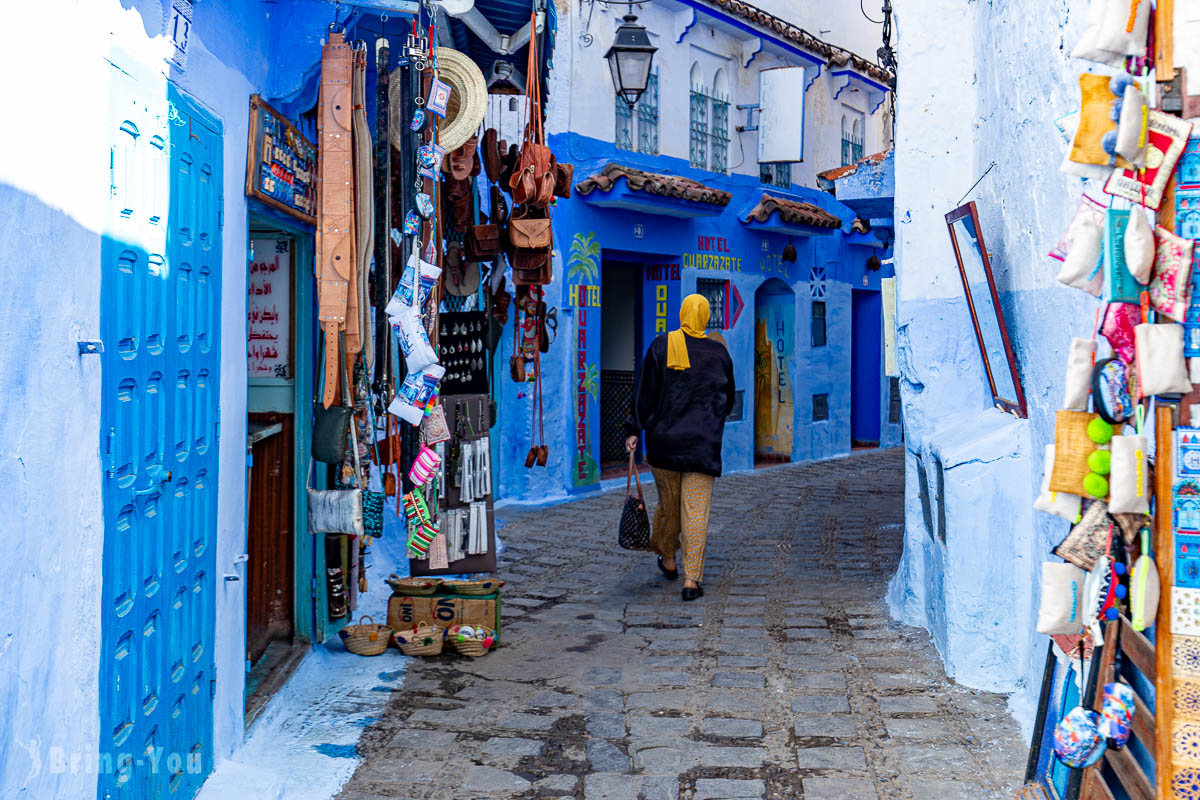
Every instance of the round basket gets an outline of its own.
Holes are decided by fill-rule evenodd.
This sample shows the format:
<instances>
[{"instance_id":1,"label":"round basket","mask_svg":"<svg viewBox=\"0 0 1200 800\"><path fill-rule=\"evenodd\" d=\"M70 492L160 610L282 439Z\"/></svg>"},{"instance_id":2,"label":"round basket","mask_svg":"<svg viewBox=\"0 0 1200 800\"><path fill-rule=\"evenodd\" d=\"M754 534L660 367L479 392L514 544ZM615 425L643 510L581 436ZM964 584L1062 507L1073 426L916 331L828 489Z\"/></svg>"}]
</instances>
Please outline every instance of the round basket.
<instances>
[{"instance_id":1,"label":"round basket","mask_svg":"<svg viewBox=\"0 0 1200 800\"><path fill-rule=\"evenodd\" d=\"M470 637L462 640L458 639L459 626L455 626L447 632L447 638L453 647L459 654L475 658L485 655L495 646L494 631L485 639Z\"/></svg>"},{"instance_id":2,"label":"round basket","mask_svg":"<svg viewBox=\"0 0 1200 800\"><path fill-rule=\"evenodd\" d=\"M482 595L491 594L498 591L505 585L504 581L496 579L483 579L477 580L446 581L443 586L452 593L464 595Z\"/></svg>"},{"instance_id":3,"label":"round basket","mask_svg":"<svg viewBox=\"0 0 1200 800\"><path fill-rule=\"evenodd\" d=\"M438 144L448 152L458 149L477 131L486 114L488 103L488 89L485 77L472 59L467 55L449 48L437 47L438 78L452 87L445 118L438 126ZM400 68L391 74L389 89L390 103L389 137L394 147L401 148L411 133L410 129L411 107L402 103L401 88L407 77Z\"/></svg>"},{"instance_id":4,"label":"round basket","mask_svg":"<svg viewBox=\"0 0 1200 800\"><path fill-rule=\"evenodd\" d=\"M441 579L435 578L401 578L394 574L385 580L394 593L409 596L422 596L434 594L442 583Z\"/></svg>"},{"instance_id":5,"label":"round basket","mask_svg":"<svg viewBox=\"0 0 1200 800\"><path fill-rule=\"evenodd\" d=\"M435 656L442 653L445 640L445 629L439 626L426 624L422 622L410 630L396 632L393 637L402 653L408 656Z\"/></svg>"},{"instance_id":6,"label":"round basket","mask_svg":"<svg viewBox=\"0 0 1200 800\"><path fill-rule=\"evenodd\" d=\"M370 616L364 615L357 624L346 625L339 633L348 651L361 656L374 656L382 654L387 649L391 629L386 625L375 624Z\"/></svg>"}]
</instances>

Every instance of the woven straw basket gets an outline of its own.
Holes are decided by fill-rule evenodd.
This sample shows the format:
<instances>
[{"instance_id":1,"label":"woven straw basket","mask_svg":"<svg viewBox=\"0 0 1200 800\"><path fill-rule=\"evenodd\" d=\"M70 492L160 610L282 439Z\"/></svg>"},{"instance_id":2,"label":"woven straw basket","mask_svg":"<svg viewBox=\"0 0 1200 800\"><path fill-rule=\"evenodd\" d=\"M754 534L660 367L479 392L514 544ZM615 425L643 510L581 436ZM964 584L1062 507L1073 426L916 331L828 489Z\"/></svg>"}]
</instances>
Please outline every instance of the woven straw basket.
<instances>
[{"instance_id":1,"label":"woven straw basket","mask_svg":"<svg viewBox=\"0 0 1200 800\"><path fill-rule=\"evenodd\" d=\"M443 584L446 589L453 593L463 595L485 595L499 591L506 583L496 579L480 579L478 580L448 581Z\"/></svg>"},{"instance_id":2,"label":"woven straw basket","mask_svg":"<svg viewBox=\"0 0 1200 800\"><path fill-rule=\"evenodd\" d=\"M1083 481L1090 471L1087 462L1088 456L1097 448L1087 434L1088 424L1099 416L1091 413L1068 410L1059 410L1056 417L1055 440L1055 457L1049 485L1050 491L1071 494L1084 494Z\"/></svg>"},{"instance_id":3,"label":"woven straw basket","mask_svg":"<svg viewBox=\"0 0 1200 800\"><path fill-rule=\"evenodd\" d=\"M409 596L422 596L434 594L442 583L441 579L435 578L401 578L393 573L385 580L394 593Z\"/></svg>"},{"instance_id":4,"label":"woven straw basket","mask_svg":"<svg viewBox=\"0 0 1200 800\"><path fill-rule=\"evenodd\" d=\"M348 651L361 656L374 656L382 654L387 649L391 630L387 625L375 624L372 618L368 615L364 615L357 624L347 625L339 633Z\"/></svg>"},{"instance_id":5,"label":"woven straw basket","mask_svg":"<svg viewBox=\"0 0 1200 800\"><path fill-rule=\"evenodd\" d=\"M394 634L394 638L402 653L408 656L435 656L442 653L445 639L445 629L439 626L431 625L421 622L411 630L398 631Z\"/></svg>"},{"instance_id":6,"label":"woven straw basket","mask_svg":"<svg viewBox=\"0 0 1200 800\"><path fill-rule=\"evenodd\" d=\"M457 634L460 627L456 626L448 631L447 637L453 647L459 654L475 658L485 655L495 646L494 632L491 637L493 641L491 647L487 646L484 640L476 638L469 638L459 641Z\"/></svg>"}]
</instances>

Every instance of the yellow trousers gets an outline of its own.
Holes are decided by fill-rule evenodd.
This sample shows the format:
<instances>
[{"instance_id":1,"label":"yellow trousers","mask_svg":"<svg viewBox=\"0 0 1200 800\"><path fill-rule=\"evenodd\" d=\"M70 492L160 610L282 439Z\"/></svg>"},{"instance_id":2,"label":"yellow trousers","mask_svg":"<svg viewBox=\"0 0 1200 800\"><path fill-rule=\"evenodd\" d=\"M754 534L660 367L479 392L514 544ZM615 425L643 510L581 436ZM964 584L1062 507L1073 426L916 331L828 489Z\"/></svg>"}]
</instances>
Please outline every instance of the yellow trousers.
<instances>
[{"instance_id":1,"label":"yellow trousers","mask_svg":"<svg viewBox=\"0 0 1200 800\"><path fill-rule=\"evenodd\" d=\"M651 546L660 555L668 559L673 559L682 542L684 577L689 580L700 582L703 577L707 531L714 480L712 476L699 473L682 473L652 467L658 494L658 500L653 525Z\"/></svg>"}]
</instances>

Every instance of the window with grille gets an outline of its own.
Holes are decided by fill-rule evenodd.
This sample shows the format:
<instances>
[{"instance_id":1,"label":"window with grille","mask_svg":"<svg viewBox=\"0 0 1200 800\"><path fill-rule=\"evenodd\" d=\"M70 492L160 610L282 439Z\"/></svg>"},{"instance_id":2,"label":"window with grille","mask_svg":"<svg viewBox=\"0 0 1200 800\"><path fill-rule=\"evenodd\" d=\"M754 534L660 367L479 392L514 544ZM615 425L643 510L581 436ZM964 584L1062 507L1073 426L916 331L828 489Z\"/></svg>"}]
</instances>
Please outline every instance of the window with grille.
<instances>
[{"instance_id":1,"label":"window with grille","mask_svg":"<svg viewBox=\"0 0 1200 800\"><path fill-rule=\"evenodd\" d=\"M821 347L826 345L827 341L826 314L826 303L823 301L812 301L812 308L811 333L811 343L813 347Z\"/></svg>"},{"instance_id":2,"label":"window with grille","mask_svg":"<svg viewBox=\"0 0 1200 800\"><path fill-rule=\"evenodd\" d=\"M776 186L783 188L790 188L791 184L791 163L762 163L760 166L760 181L765 184Z\"/></svg>"},{"instance_id":3,"label":"window with grille","mask_svg":"<svg viewBox=\"0 0 1200 800\"><path fill-rule=\"evenodd\" d=\"M702 295L708 300L710 308L709 320L706 329L724 329L726 299L729 293L729 281L725 280L699 278L697 282L696 293Z\"/></svg>"},{"instance_id":4,"label":"window with grille","mask_svg":"<svg viewBox=\"0 0 1200 800\"><path fill-rule=\"evenodd\" d=\"M698 63L694 63L691 72L691 80L689 126L689 162L691 166L720 173L728 173L730 95L728 89L728 79L723 69L718 69L713 78L713 89L709 88L705 83Z\"/></svg>"},{"instance_id":5,"label":"window with grille","mask_svg":"<svg viewBox=\"0 0 1200 800\"><path fill-rule=\"evenodd\" d=\"M690 137L689 158L690 166L706 170L708 166L708 98L702 86L693 86L690 95Z\"/></svg>"},{"instance_id":6,"label":"window with grille","mask_svg":"<svg viewBox=\"0 0 1200 800\"><path fill-rule=\"evenodd\" d=\"M864 131L865 123L861 113L853 110L848 110L842 117L842 166L853 165L863 158L864 142Z\"/></svg>"},{"instance_id":7,"label":"window with grille","mask_svg":"<svg viewBox=\"0 0 1200 800\"><path fill-rule=\"evenodd\" d=\"M636 105L632 108L619 97L615 98L615 145L619 148L654 155L659 153L659 121L658 74L656 70L650 74L646 89L639 99Z\"/></svg>"}]
</instances>

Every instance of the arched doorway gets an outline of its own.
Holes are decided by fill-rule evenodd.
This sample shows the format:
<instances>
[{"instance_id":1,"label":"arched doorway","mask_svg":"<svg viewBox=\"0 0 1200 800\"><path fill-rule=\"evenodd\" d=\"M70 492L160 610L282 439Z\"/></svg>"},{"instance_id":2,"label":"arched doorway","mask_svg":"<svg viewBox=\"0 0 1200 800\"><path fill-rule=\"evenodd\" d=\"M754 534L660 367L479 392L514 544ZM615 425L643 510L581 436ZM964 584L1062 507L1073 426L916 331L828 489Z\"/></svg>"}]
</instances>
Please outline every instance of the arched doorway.
<instances>
[{"instance_id":1,"label":"arched doorway","mask_svg":"<svg viewBox=\"0 0 1200 800\"><path fill-rule=\"evenodd\" d=\"M791 357L794 349L795 299L793 290L780 279L772 278L762 284L755 292L755 462L790 462L794 444L794 395L790 370Z\"/></svg>"}]
</instances>

